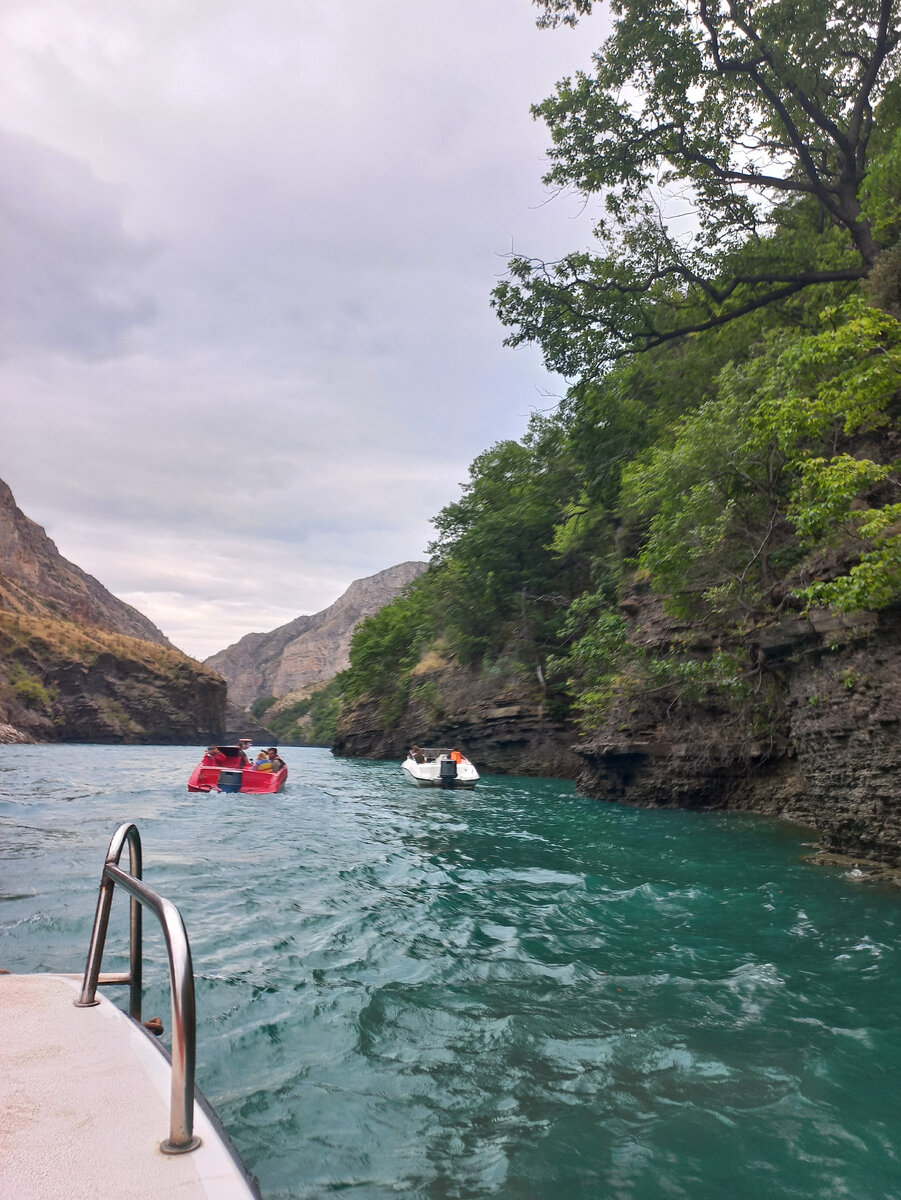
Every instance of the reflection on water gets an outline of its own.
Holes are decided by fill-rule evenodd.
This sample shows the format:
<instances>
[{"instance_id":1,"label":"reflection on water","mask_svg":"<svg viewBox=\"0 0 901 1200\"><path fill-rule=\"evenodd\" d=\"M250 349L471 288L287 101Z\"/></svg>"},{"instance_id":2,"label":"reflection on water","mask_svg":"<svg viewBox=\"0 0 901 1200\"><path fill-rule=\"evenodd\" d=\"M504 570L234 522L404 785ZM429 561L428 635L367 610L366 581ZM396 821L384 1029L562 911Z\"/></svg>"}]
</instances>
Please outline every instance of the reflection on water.
<instances>
[{"instance_id":1,"label":"reflection on water","mask_svg":"<svg viewBox=\"0 0 901 1200\"><path fill-rule=\"evenodd\" d=\"M898 1196L899 1123L896 1087L901 1058L896 987L901 928L898 893L804 863L799 831L750 818L631 810L587 802L561 781L487 778L475 792L422 791L406 786L397 764L333 760L328 751L288 750L289 788L276 798L187 794L196 748L0 747L0 966L20 970L82 970L105 847L119 821L135 819L142 831L147 881L179 904L188 927L197 976L200 1080L270 1200L346 1192L360 1198L619 1200L845 1197L874 1200ZM149 928L146 1013L168 1012L160 938ZM111 934L112 949L124 953L127 905L120 899Z\"/></svg>"}]
</instances>

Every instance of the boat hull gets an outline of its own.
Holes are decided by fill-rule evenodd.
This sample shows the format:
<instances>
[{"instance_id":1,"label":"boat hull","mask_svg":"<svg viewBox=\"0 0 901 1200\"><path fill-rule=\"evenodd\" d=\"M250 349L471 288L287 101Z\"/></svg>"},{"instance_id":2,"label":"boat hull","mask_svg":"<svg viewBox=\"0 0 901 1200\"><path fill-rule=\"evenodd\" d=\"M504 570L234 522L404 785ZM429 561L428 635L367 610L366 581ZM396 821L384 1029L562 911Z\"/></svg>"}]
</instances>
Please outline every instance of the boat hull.
<instances>
[{"instance_id":1,"label":"boat hull","mask_svg":"<svg viewBox=\"0 0 901 1200\"><path fill-rule=\"evenodd\" d=\"M425 788L473 789L479 781L480 777L474 766L469 761L457 765L457 775L451 778L443 778L440 773L440 764L436 762L417 763L409 757L401 766L407 780L415 786Z\"/></svg>"},{"instance_id":2,"label":"boat hull","mask_svg":"<svg viewBox=\"0 0 901 1200\"><path fill-rule=\"evenodd\" d=\"M201 763L194 770L188 784L188 792L218 792L252 794L274 794L281 791L287 778L288 772L286 767L278 771L261 771L251 767L222 767L205 765Z\"/></svg>"},{"instance_id":3,"label":"boat hull","mask_svg":"<svg viewBox=\"0 0 901 1200\"><path fill-rule=\"evenodd\" d=\"M113 1197L146 1200L177 1196L182 1200L260 1200L260 1194L212 1110L197 1091L193 1128L201 1144L188 1154L161 1154L158 1142L169 1126L170 1065L168 1056L152 1035L102 994L91 1007L76 1007L82 984L82 976L49 974L0 976L0 1021L7 1034L0 1083L0 1106L5 1118L3 1161L0 1171L0 1195L21 1200L45 1200L50 1197Z\"/></svg>"}]
</instances>

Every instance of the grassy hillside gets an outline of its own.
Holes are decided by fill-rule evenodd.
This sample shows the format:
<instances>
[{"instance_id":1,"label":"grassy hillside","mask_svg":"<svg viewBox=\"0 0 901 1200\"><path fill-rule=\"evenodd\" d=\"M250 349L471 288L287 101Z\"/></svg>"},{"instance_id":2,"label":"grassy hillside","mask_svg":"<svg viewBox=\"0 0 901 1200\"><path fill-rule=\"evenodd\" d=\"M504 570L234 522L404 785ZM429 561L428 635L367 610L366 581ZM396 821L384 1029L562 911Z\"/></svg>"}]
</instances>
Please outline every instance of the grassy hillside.
<instances>
[{"instance_id":1,"label":"grassy hillside","mask_svg":"<svg viewBox=\"0 0 901 1200\"><path fill-rule=\"evenodd\" d=\"M215 673L175 649L66 620L0 609L0 721L40 740L155 741L198 740L222 727L226 685Z\"/></svg>"}]
</instances>

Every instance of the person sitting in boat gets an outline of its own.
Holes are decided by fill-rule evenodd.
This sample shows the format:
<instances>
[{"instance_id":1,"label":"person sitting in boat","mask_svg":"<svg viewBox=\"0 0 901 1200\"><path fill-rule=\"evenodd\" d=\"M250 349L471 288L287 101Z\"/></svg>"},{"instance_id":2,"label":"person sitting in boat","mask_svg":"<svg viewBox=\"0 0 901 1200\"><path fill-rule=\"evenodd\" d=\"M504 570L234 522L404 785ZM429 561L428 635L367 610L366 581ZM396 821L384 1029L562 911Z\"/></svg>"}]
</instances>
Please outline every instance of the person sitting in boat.
<instances>
[{"instance_id":1,"label":"person sitting in boat","mask_svg":"<svg viewBox=\"0 0 901 1200\"><path fill-rule=\"evenodd\" d=\"M421 749L418 745L414 745L409 752L409 756L417 763L424 763L426 760L425 756Z\"/></svg>"},{"instance_id":2,"label":"person sitting in boat","mask_svg":"<svg viewBox=\"0 0 901 1200\"><path fill-rule=\"evenodd\" d=\"M260 770L271 771L273 768L267 751L261 749L254 764L256 770Z\"/></svg>"},{"instance_id":3,"label":"person sitting in boat","mask_svg":"<svg viewBox=\"0 0 901 1200\"><path fill-rule=\"evenodd\" d=\"M267 750L267 754L273 771L279 771L285 768L286 765L278 754L277 748L273 747L269 747Z\"/></svg>"},{"instance_id":4,"label":"person sitting in boat","mask_svg":"<svg viewBox=\"0 0 901 1200\"><path fill-rule=\"evenodd\" d=\"M217 746L210 746L205 753L202 765L222 767L226 764L227 758Z\"/></svg>"},{"instance_id":5,"label":"person sitting in boat","mask_svg":"<svg viewBox=\"0 0 901 1200\"><path fill-rule=\"evenodd\" d=\"M252 765L246 752L252 744L252 740L245 738L238 741L238 755L241 767L246 767Z\"/></svg>"},{"instance_id":6,"label":"person sitting in boat","mask_svg":"<svg viewBox=\"0 0 901 1200\"><path fill-rule=\"evenodd\" d=\"M454 748L450 753L451 758L455 763L460 764L468 761L465 756L458 748Z\"/></svg>"}]
</instances>

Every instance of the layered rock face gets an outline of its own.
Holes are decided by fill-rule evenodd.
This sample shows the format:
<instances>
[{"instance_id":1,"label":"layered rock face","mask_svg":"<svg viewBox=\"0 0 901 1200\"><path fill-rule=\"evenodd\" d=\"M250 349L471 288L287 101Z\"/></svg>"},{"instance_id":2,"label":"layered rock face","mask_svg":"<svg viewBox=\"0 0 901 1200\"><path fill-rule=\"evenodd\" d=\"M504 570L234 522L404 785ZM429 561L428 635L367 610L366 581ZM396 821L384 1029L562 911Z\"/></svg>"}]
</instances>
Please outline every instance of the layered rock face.
<instances>
[{"instance_id":1,"label":"layered rock face","mask_svg":"<svg viewBox=\"0 0 901 1200\"><path fill-rule=\"evenodd\" d=\"M187 744L213 741L220 737L224 722L226 688L223 680L211 672L204 672L198 664L186 666L173 656L180 652L170 651L165 658L146 658L139 642L127 649L124 638L115 648L68 661L45 657L30 659L34 677L41 676L49 698L36 713L17 712L18 718L39 740L143 744Z\"/></svg>"},{"instance_id":2,"label":"layered rock face","mask_svg":"<svg viewBox=\"0 0 901 1200\"><path fill-rule=\"evenodd\" d=\"M26 740L57 741L180 743L205 741L220 737L225 723L226 683L219 676L174 648L149 619L107 591L98 581L62 557L44 531L19 510L8 487L0 481L0 743Z\"/></svg>"},{"instance_id":3,"label":"layered rock face","mask_svg":"<svg viewBox=\"0 0 901 1200\"><path fill-rule=\"evenodd\" d=\"M595 798L640 806L735 809L775 814L814 827L826 852L901 868L901 610L839 618L824 613L785 617L753 632L743 647L747 657L747 678L756 693L744 708L722 701L672 706L670 696L633 698L627 720L621 708L613 711L606 723L578 749L585 763L578 780L581 791ZM633 637L649 646L665 632L651 621L642 624L648 610L633 606ZM688 649L701 657L709 647L709 637L698 633L693 646L688 633Z\"/></svg>"},{"instance_id":4,"label":"layered rock face","mask_svg":"<svg viewBox=\"0 0 901 1200\"><path fill-rule=\"evenodd\" d=\"M461 748L481 772L569 778L575 778L582 764L572 745L577 737L570 726L548 716L541 701L524 683L484 675L451 661L427 660L414 672L408 704L397 722L388 731L378 703L363 701L341 715L333 751L338 756L403 759L412 743Z\"/></svg>"},{"instance_id":5,"label":"layered rock face","mask_svg":"<svg viewBox=\"0 0 901 1200\"><path fill-rule=\"evenodd\" d=\"M301 616L269 633L252 633L204 661L227 680L230 700L247 709L261 697L285 697L330 680L349 665L349 652L354 628L360 620L377 612L396 597L426 569L426 563L409 561L353 583L335 603L317 614Z\"/></svg>"},{"instance_id":6,"label":"layered rock face","mask_svg":"<svg viewBox=\"0 0 901 1200\"><path fill-rule=\"evenodd\" d=\"M827 850L901 866L901 610L846 622L843 628L816 630L813 637L796 630L795 648L800 651L802 661L785 672L789 733L811 802L811 818Z\"/></svg>"}]
</instances>

